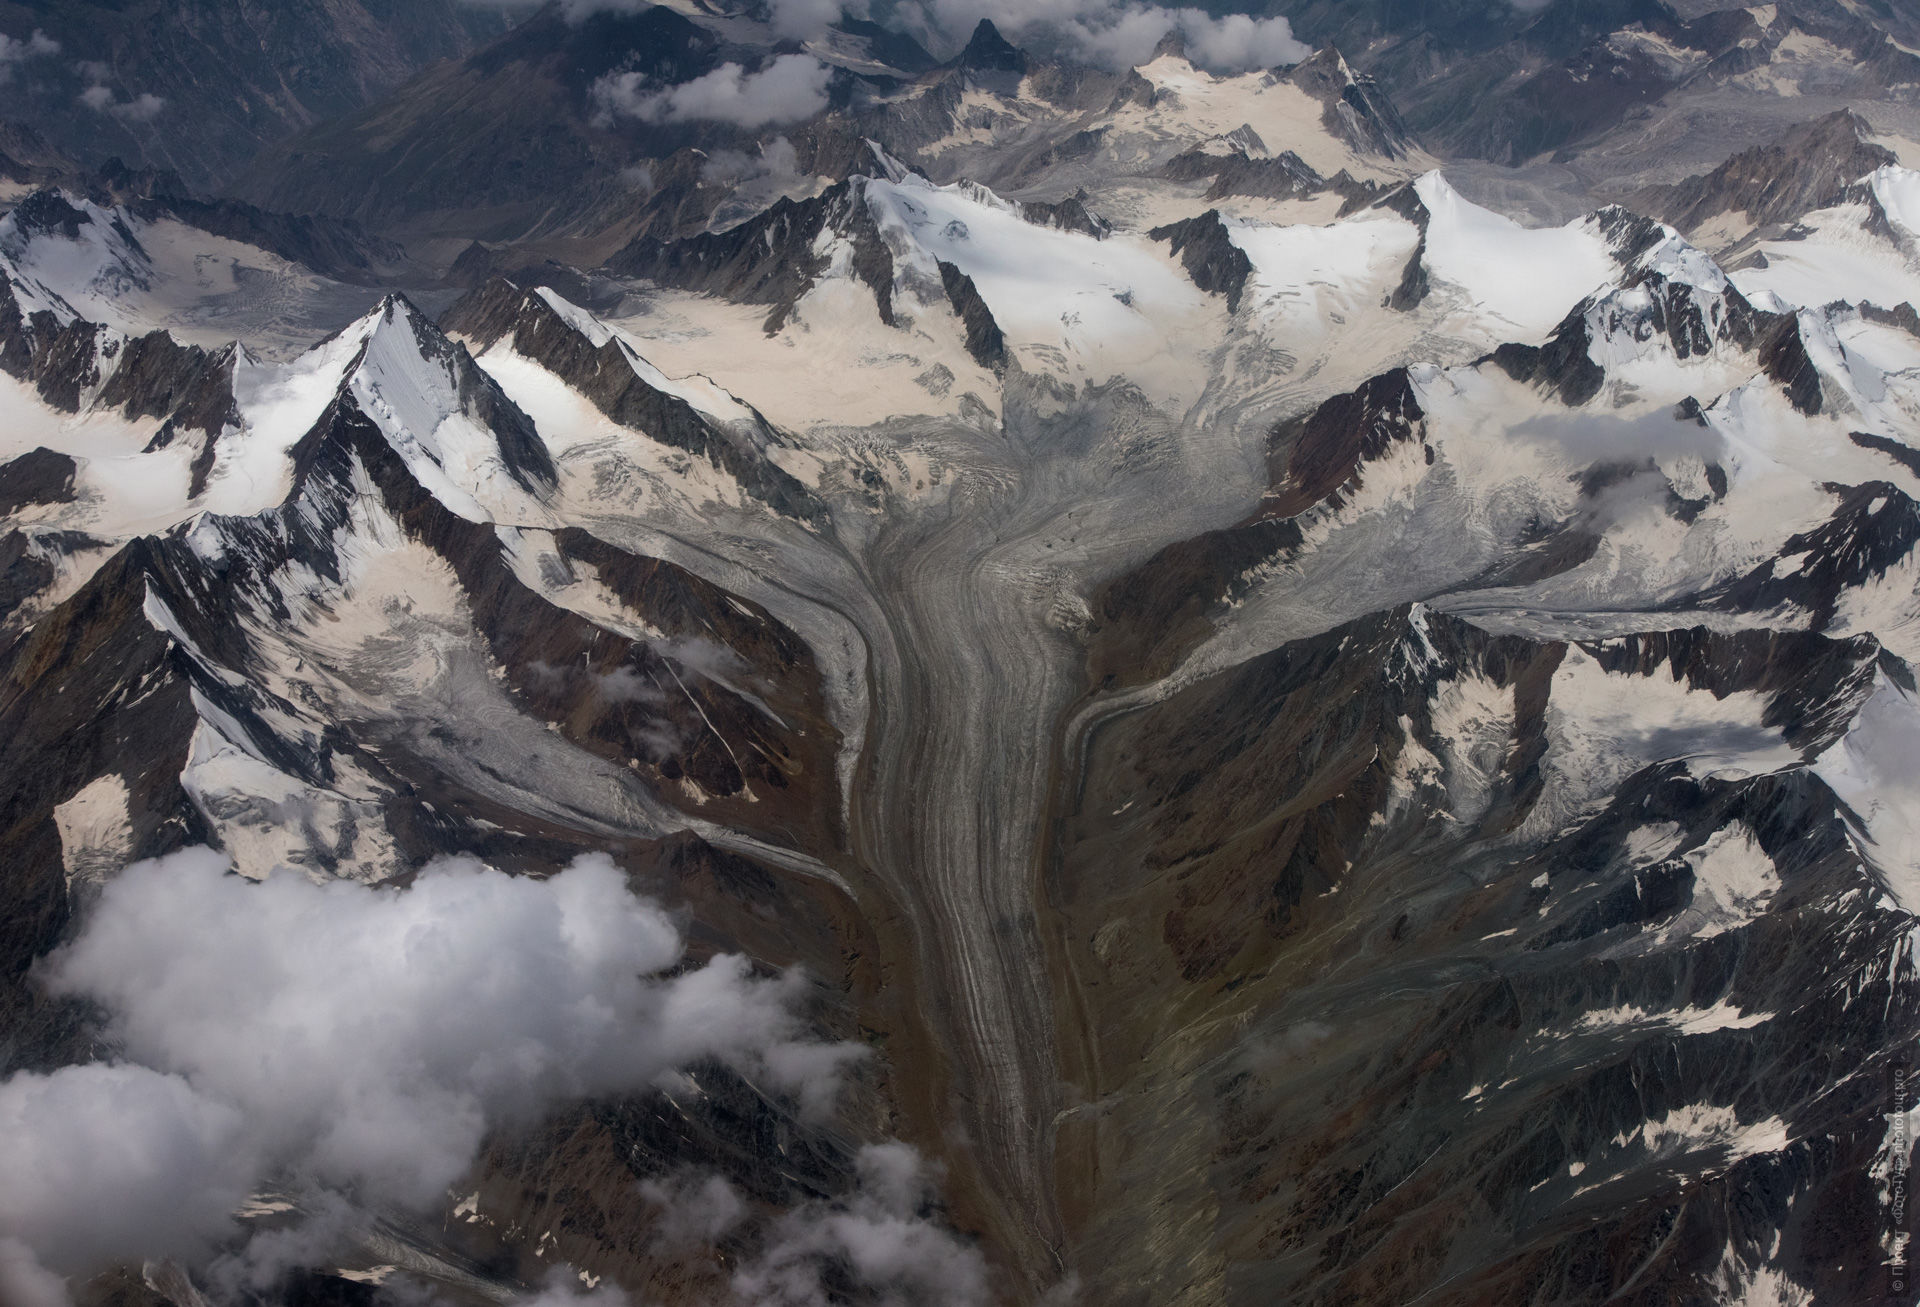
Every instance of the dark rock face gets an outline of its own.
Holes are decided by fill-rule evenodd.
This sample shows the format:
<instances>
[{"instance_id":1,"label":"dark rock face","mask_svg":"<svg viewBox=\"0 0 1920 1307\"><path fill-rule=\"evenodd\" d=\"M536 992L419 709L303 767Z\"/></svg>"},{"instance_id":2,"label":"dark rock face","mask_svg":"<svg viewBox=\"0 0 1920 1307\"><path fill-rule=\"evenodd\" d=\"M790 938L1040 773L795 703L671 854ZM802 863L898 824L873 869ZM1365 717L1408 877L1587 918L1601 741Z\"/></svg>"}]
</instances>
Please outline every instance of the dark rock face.
<instances>
[{"instance_id":1,"label":"dark rock face","mask_svg":"<svg viewBox=\"0 0 1920 1307\"><path fill-rule=\"evenodd\" d=\"M96 403L120 410L132 418L161 417L165 420L149 444L149 449L163 448L196 431L201 438L190 471L190 496L200 494L212 469L217 442L222 432L241 423L233 391L233 373L238 348L232 346L211 354L196 347L179 345L165 332L157 331L125 343L117 366L98 395Z\"/></svg>"},{"instance_id":2,"label":"dark rock face","mask_svg":"<svg viewBox=\"0 0 1920 1307\"><path fill-rule=\"evenodd\" d=\"M1333 182L1322 178L1289 150L1272 159L1252 160L1221 170L1207 193L1207 198L1215 199L1230 195L1238 195L1278 199L1299 198L1333 188Z\"/></svg>"},{"instance_id":3,"label":"dark rock face","mask_svg":"<svg viewBox=\"0 0 1920 1307\"><path fill-rule=\"evenodd\" d=\"M1670 235L1657 220L1618 205L1610 205L1597 210L1591 217L1596 228L1608 244L1613 256L1622 267L1631 267Z\"/></svg>"},{"instance_id":4,"label":"dark rock face","mask_svg":"<svg viewBox=\"0 0 1920 1307\"><path fill-rule=\"evenodd\" d=\"M941 261L939 267L944 288L951 304L965 326L967 351L984 369L997 370L1005 366L1007 358L1004 336L970 277L951 264Z\"/></svg>"},{"instance_id":5,"label":"dark rock face","mask_svg":"<svg viewBox=\"0 0 1920 1307\"><path fill-rule=\"evenodd\" d=\"M1705 303L1696 288L1651 269L1636 275L1620 290L1581 302L1560 324L1544 346L1503 344L1489 358L1512 377L1553 391L1567 406L1585 405L1599 393L1607 377L1591 354L1596 335L1645 342L1660 338L1678 360L1704 356L1723 343L1753 354L1764 374L1779 383L1799 412L1818 413L1822 402L1821 382L1805 347L1796 317L1757 309L1731 284ZM1626 246L1637 254L1638 240Z\"/></svg>"},{"instance_id":6,"label":"dark rock face","mask_svg":"<svg viewBox=\"0 0 1920 1307\"><path fill-rule=\"evenodd\" d=\"M1359 153L1386 159L1403 159L1416 145L1413 136L1376 78L1354 70L1331 44L1285 74L1286 79L1323 102L1323 121L1328 130Z\"/></svg>"},{"instance_id":7,"label":"dark rock face","mask_svg":"<svg viewBox=\"0 0 1920 1307\"><path fill-rule=\"evenodd\" d=\"M537 294L497 278L452 306L442 318L442 329L473 340L483 349L505 338L518 352L538 362L590 400L611 420L712 462L779 511L801 518L817 518L825 512L806 489L767 459L763 450L774 434L762 421L751 437L720 429L681 399L656 389L639 376L623 346L615 340L597 346L563 319ZM528 426L528 438L545 459L544 447Z\"/></svg>"},{"instance_id":8,"label":"dark rock face","mask_svg":"<svg viewBox=\"0 0 1920 1307\"><path fill-rule=\"evenodd\" d=\"M979 22L965 47L955 61L955 67L970 73L983 74L1010 74L1016 77L1026 72L1030 65L1026 54L1007 40L990 20L983 18Z\"/></svg>"},{"instance_id":9,"label":"dark rock face","mask_svg":"<svg viewBox=\"0 0 1920 1307\"><path fill-rule=\"evenodd\" d=\"M1408 184L1374 202L1374 207L1392 211L1414 223L1419 230L1419 240L1404 269L1400 281L1388 296L1387 307L1400 311L1409 311L1424 302L1431 290L1431 278L1426 266L1427 242L1432 215L1412 185Z\"/></svg>"},{"instance_id":10,"label":"dark rock face","mask_svg":"<svg viewBox=\"0 0 1920 1307\"><path fill-rule=\"evenodd\" d=\"M1849 432L1849 438L1854 444L1882 453L1917 476L1920 476L1920 453L1894 440L1869 433Z\"/></svg>"},{"instance_id":11,"label":"dark rock face","mask_svg":"<svg viewBox=\"0 0 1920 1307\"><path fill-rule=\"evenodd\" d=\"M127 341L84 319L72 318L62 326L51 312L42 308L25 316L11 285L0 284L0 369L28 384L55 410L77 412L85 395L103 409L121 411L130 417L165 417L154 446L161 447L190 430L203 436L194 482L196 494L211 466L213 445L221 430L238 419L232 394L233 347L214 352L179 344L160 331Z\"/></svg>"},{"instance_id":12,"label":"dark rock face","mask_svg":"<svg viewBox=\"0 0 1920 1307\"><path fill-rule=\"evenodd\" d=\"M1839 203L1850 184L1883 165L1897 162L1891 151L1862 139L1869 126L1851 110L1842 110L1791 129L1779 141L1740 152L1709 173L1639 193L1630 200L1631 206L1664 220L1683 231L1690 231L1723 214L1744 212L1755 227L1794 221L1805 213Z\"/></svg>"},{"instance_id":13,"label":"dark rock face","mask_svg":"<svg viewBox=\"0 0 1920 1307\"><path fill-rule=\"evenodd\" d=\"M1871 482L1848 489L1831 519L1814 530L1792 536L1781 549L1782 559L1800 555L1797 568L1787 573L1776 559L1767 561L1719 595L1716 605L1735 612L1764 612L1786 606L1806 612L1811 629L1823 630L1831 625L1844 591L1873 582L1910 556L1920 537L1920 506L1897 487L1887 482Z\"/></svg>"},{"instance_id":14,"label":"dark rock face","mask_svg":"<svg viewBox=\"0 0 1920 1307\"><path fill-rule=\"evenodd\" d=\"M0 652L0 727L8 741L8 766L0 772L0 948L0 1064L8 1070L57 1065L88 1056L84 1021L72 1005L51 1000L29 977L30 965L60 940L72 913L53 810L98 776L121 775L128 788L133 856L153 857L204 837L205 827L179 783L195 721L185 664L175 647L143 616L144 572L154 553L145 541L129 545L99 570L80 591ZM57 665L63 695L44 694L43 674Z\"/></svg>"},{"instance_id":15,"label":"dark rock face","mask_svg":"<svg viewBox=\"0 0 1920 1307\"><path fill-rule=\"evenodd\" d=\"M12 216L18 229L28 237L38 234L57 236L70 241L79 238L82 227L91 223L90 215L69 202L67 198L55 190L40 190L24 198L15 206ZM137 244L123 224L118 228L122 239Z\"/></svg>"},{"instance_id":16,"label":"dark rock face","mask_svg":"<svg viewBox=\"0 0 1920 1307\"><path fill-rule=\"evenodd\" d=\"M1022 216L1028 221L1039 225L1104 239L1112 233L1112 224L1086 206L1087 195L1083 192L1058 202L1029 201L1021 204Z\"/></svg>"},{"instance_id":17,"label":"dark rock face","mask_svg":"<svg viewBox=\"0 0 1920 1307\"><path fill-rule=\"evenodd\" d=\"M1224 222L1217 210L1209 210L1205 214L1155 229L1148 233L1151 239L1170 242L1173 255L1180 258L1189 276L1200 289L1226 297L1229 311L1237 311L1244 288L1253 271L1251 261L1231 240Z\"/></svg>"},{"instance_id":18,"label":"dark rock face","mask_svg":"<svg viewBox=\"0 0 1920 1307\"><path fill-rule=\"evenodd\" d=\"M18 185L40 188L53 184L80 171L80 166L69 156L57 149L38 132L23 123L0 119L0 178Z\"/></svg>"},{"instance_id":19,"label":"dark rock face","mask_svg":"<svg viewBox=\"0 0 1920 1307\"><path fill-rule=\"evenodd\" d=\"M1265 519L1204 534L1165 548L1140 567L1099 587L1092 604L1094 617L1089 636L1089 678L1097 687L1128 686L1162 678L1213 630L1212 617L1234 580L1256 565L1287 556L1304 542L1300 526L1288 519Z\"/></svg>"},{"instance_id":20,"label":"dark rock face","mask_svg":"<svg viewBox=\"0 0 1920 1307\"><path fill-rule=\"evenodd\" d=\"M0 622L4 622L14 614L25 601L47 589L55 580L56 572L51 562L40 555L34 547L35 541L24 532L14 529L0 536Z\"/></svg>"},{"instance_id":21,"label":"dark rock face","mask_svg":"<svg viewBox=\"0 0 1920 1307\"><path fill-rule=\"evenodd\" d=\"M1536 347L1513 343L1501 345L1490 358L1516 380L1545 386L1556 392L1563 403L1577 407L1591 400L1604 384L1605 372L1592 360L1590 331L1586 318L1582 315L1565 320L1545 346Z\"/></svg>"},{"instance_id":22,"label":"dark rock face","mask_svg":"<svg viewBox=\"0 0 1920 1307\"><path fill-rule=\"evenodd\" d=\"M1274 492L1262 515L1287 518L1337 496L1352 484L1367 463L1385 456L1395 442L1424 443L1425 417L1405 369L1398 369L1363 384L1357 391L1328 400L1302 421L1283 425L1270 436Z\"/></svg>"},{"instance_id":23,"label":"dark rock face","mask_svg":"<svg viewBox=\"0 0 1920 1307\"><path fill-rule=\"evenodd\" d=\"M45 594L59 578L59 563L69 555L109 549L109 545L80 532L8 529L0 539L0 645L10 642L20 634L28 602Z\"/></svg>"},{"instance_id":24,"label":"dark rock face","mask_svg":"<svg viewBox=\"0 0 1920 1307\"><path fill-rule=\"evenodd\" d=\"M1807 415L1819 414L1824 404L1822 385L1817 369L1808 353L1797 322L1789 318L1774 329L1761 345L1761 358L1766 374L1781 385L1796 410Z\"/></svg>"},{"instance_id":25,"label":"dark rock face","mask_svg":"<svg viewBox=\"0 0 1920 1307\"><path fill-rule=\"evenodd\" d=\"M28 505L72 502L74 495L74 481L77 465L71 457L41 447L0 465L0 517L5 517Z\"/></svg>"},{"instance_id":26,"label":"dark rock face","mask_svg":"<svg viewBox=\"0 0 1920 1307\"><path fill-rule=\"evenodd\" d=\"M779 330L797 302L814 283L824 266L813 252L814 241L828 228L848 236L854 245L853 271L873 290L882 320L892 326L893 263L866 204L863 180L855 178L837 184L814 199L797 202L783 198L759 216L729 230L669 242L644 236L615 254L606 264L609 272L648 278L663 285L715 294L738 302L771 305L765 328L770 335Z\"/></svg>"},{"instance_id":27,"label":"dark rock face","mask_svg":"<svg viewBox=\"0 0 1920 1307\"><path fill-rule=\"evenodd\" d=\"M920 43L908 35L864 19L843 15L836 25L838 29L858 38L863 42L870 57L908 76L918 76L936 67L938 62Z\"/></svg>"},{"instance_id":28,"label":"dark rock face","mask_svg":"<svg viewBox=\"0 0 1920 1307\"><path fill-rule=\"evenodd\" d=\"M1320 193L1331 185L1290 150L1273 157L1252 157L1243 149L1227 154L1212 153L1198 146L1172 159L1163 172L1171 179L1184 181L1212 179L1206 198L1211 201L1234 195L1276 199L1300 198Z\"/></svg>"}]
</instances>

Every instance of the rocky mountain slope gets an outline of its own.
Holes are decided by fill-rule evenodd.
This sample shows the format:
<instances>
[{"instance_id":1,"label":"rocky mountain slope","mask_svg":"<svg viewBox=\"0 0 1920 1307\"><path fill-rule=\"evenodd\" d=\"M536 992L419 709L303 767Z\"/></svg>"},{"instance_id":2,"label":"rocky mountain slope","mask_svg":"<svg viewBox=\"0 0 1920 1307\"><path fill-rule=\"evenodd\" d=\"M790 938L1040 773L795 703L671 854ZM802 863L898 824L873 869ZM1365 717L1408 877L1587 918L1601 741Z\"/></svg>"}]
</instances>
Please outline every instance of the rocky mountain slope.
<instances>
[{"instance_id":1,"label":"rocky mountain slope","mask_svg":"<svg viewBox=\"0 0 1920 1307\"><path fill-rule=\"evenodd\" d=\"M20 59L5 61L10 71L7 116L25 120L72 156L94 164L114 155L177 171L197 186L225 179L263 145L372 101L435 61L455 56L505 28L503 9L441 0L352 0L348 4L302 0L265 6L222 0L67 3L63 0L14 0L0 7L0 33L19 45Z\"/></svg>"}]
</instances>

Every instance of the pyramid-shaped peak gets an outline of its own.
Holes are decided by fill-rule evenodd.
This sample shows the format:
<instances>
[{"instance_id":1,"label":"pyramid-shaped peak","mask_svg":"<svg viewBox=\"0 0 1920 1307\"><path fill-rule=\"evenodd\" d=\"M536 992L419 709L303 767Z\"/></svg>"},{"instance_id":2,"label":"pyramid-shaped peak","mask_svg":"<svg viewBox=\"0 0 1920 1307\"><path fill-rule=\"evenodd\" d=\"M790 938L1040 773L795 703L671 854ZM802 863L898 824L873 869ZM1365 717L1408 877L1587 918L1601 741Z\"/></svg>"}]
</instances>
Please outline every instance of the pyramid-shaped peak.
<instances>
[{"instance_id":1,"label":"pyramid-shaped peak","mask_svg":"<svg viewBox=\"0 0 1920 1307\"><path fill-rule=\"evenodd\" d=\"M453 340L403 294L391 293L342 336L360 335L359 351L347 369L341 386L431 489L463 516L478 521L489 515L478 504L513 492L503 483L487 488L488 467L496 464L523 490L534 491L553 484L556 476L550 456L530 421L474 362L466 348ZM435 469L450 471L452 481L444 484Z\"/></svg>"},{"instance_id":2,"label":"pyramid-shaped peak","mask_svg":"<svg viewBox=\"0 0 1920 1307\"><path fill-rule=\"evenodd\" d=\"M385 294L368 316L377 324L405 324L410 326L431 325L431 321L404 292L392 291Z\"/></svg>"},{"instance_id":3,"label":"pyramid-shaped peak","mask_svg":"<svg viewBox=\"0 0 1920 1307\"><path fill-rule=\"evenodd\" d=\"M968 71L1024 73L1029 65L1025 53L1006 39L990 19L982 18L957 60L957 66Z\"/></svg>"}]
</instances>

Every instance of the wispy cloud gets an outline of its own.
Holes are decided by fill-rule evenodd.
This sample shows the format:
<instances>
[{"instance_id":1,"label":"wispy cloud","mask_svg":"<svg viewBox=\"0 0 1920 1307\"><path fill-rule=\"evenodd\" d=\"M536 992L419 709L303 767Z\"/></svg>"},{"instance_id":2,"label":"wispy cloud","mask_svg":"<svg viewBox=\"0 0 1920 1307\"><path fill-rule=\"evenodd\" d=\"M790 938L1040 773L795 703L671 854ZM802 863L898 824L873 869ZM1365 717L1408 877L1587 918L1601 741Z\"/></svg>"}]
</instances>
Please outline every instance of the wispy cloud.
<instances>
[{"instance_id":1,"label":"wispy cloud","mask_svg":"<svg viewBox=\"0 0 1920 1307\"><path fill-rule=\"evenodd\" d=\"M733 1273L733 1301L744 1307L824 1307L854 1287L882 1303L915 1303L920 1307L983 1307L990 1300L986 1263L979 1250L940 1224L933 1206L933 1174L916 1149L896 1141L863 1147L854 1160L858 1184L842 1197L810 1202L777 1216L748 1243L756 1248ZM645 1197L663 1208L659 1229L661 1246L710 1244L733 1233L746 1220L747 1205L720 1176L682 1176L678 1182L645 1186Z\"/></svg>"},{"instance_id":2,"label":"wispy cloud","mask_svg":"<svg viewBox=\"0 0 1920 1307\"><path fill-rule=\"evenodd\" d=\"M830 102L827 90L833 71L810 54L779 55L758 71L749 71L739 63L727 63L698 78L677 85L661 86L637 71L609 74L595 82L591 94L599 124L610 125L621 117L654 123L705 121L727 122L748 130L806 120L824 111Z\"/></svg>"},{"instance_id":3,"label":"wispy cloud","mask_svg":"<svg viewBox=\"0 0 1920 1307\"><path fill-rule=\"evenodd\" d=\"M933 1218L934 1178L923 1158L910 1146L896 1141L865 1146L856 1157L858 1187L843 1197L806 1204L775 1219L762 1246L733 1276L734 1299L750 1307L814 1307L838 1300L828 1286L849 1279L884 1303L915 1304L921 1307L982 1307L990 1301L987 1267L981 1252Z\"/></svg>"},{"instance_id":4,"label":"wispy cloud","mask_svg":"<svg viewBox=\"0 0 1920 1307\"><path fill-rule=\"evenodd\" d=\"M111 73L109 66L98 61L80 61L73 66L87 83L77 98L87 108L130 122L149 122L164 110L165 99L150 93L144 93L124 102L107 83Z\"/></svg>"}]
</instances>

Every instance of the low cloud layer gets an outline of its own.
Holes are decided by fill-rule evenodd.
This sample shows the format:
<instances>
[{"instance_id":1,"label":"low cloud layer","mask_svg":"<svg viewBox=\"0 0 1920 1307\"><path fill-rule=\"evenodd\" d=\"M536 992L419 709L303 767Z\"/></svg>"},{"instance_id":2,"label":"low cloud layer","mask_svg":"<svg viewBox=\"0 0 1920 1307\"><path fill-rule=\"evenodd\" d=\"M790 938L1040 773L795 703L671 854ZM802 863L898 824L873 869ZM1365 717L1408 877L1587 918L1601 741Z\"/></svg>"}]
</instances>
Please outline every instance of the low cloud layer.
<instances>
[{"instance_id":1,"label":"low cloud layer","mask_svg":"<svg viewBox=\"0 0 1920 1307\"><path fill-rule=\"evenodd\" d=\"M591 91L597 122L604 126L625 118L652 123L712 121L729 123L749 130L806 120L824 111L829 103L827 89L833 71L811 55L792 54L775 57L764 68L751 72L738 63L727 63L687 83L662 87L639 72L612 73L597 80Z\"/></svg>"},{"instance_id":2,"label":"low cloud layer","mask_svg":"<svg viewBox=\"0 0 1920 1307\"><path fill-rule=\"evenodd\" d=\"M106 887L75 944L52 959L44 977L53 992L90 998L111 1013L110 1037L124 1059L0 1082L0 1267L10 1304L51 1274L84 1275L112 1261L187 1255L234 1232L227 1215L261 1182L288 1178L367 1201L430 1210L471 1166L489 1130L532 1122L561 1102L642 1089L701 1059L718 1059L819 1109L830 1104L855 1047L809 1042L795 1011L806 990L802 977L761 978L737 955L664 977L683 957L679 933L661 908L633 896L610 859L591 855L545 881L511 877L464 858L433 864L405 891L279 875L258 886L226 874L225 859L204 849L134 866Z\"/></svg>"},{"instance_id":3,"label":"low cloud layer","mask_svg":"<svg viewBox=\"0 0 1920 1307\"><path fill-rule=\"evenodd\" d=\"M1710 466L1725 457L1725 441L1717 430L1666 411L1631 417L1579 412L1539 416L1514 427L1513 436L1548 447L1569 467L1582 470L1584 477L1580 510L1588 526L1603 531L1625 522L1668 514L1675 491L1669 475L1691 460Z\"/></svg>"},{"instance_id":4,"label":"low cloud layer","mask_svg":"<svg viewBox=\"0 0 1920 1307\"><path fill-rule=\"evenodd\" d=\"M1515 426L1514 436L1557 448L1571 462L1579 465L1690 457L1712 462L1725 454L1724 440L1716 430L1665 411L1626 417L1577 411L1537 416Z\"/></svg>"}]
</instances>

